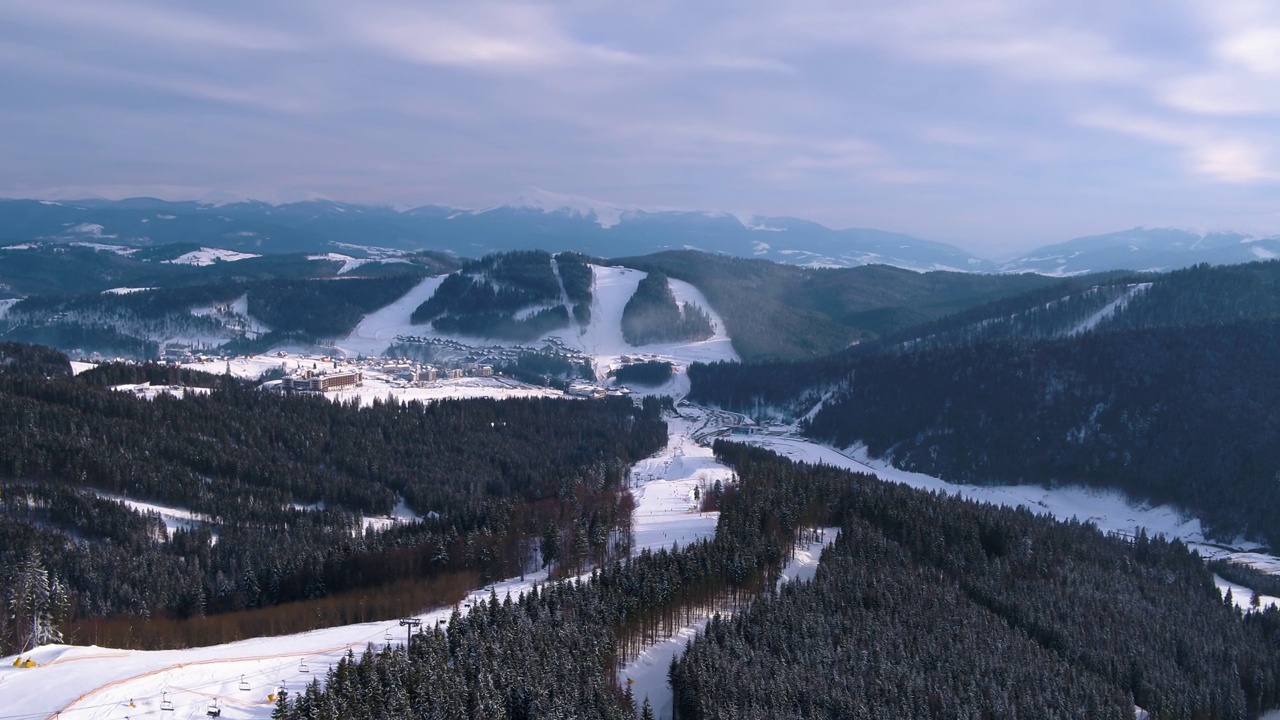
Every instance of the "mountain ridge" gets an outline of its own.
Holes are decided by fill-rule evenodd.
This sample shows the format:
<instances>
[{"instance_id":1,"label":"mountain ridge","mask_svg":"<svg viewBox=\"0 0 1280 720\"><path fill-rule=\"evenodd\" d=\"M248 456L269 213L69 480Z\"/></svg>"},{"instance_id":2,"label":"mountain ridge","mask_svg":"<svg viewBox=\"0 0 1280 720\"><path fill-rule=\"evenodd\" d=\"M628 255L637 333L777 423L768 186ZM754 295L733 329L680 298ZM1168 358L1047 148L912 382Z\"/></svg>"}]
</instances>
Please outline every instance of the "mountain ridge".
<instances>
[{"instance_id":1,"label":"mountain ridge","mask_svg":"<svg viewBox=\"0 0 1280 720\"><path fill-rule=\"evenodd\" d=\"M985 259L957 246L887 230L857 227L836 229L802 218L721 211L634 206L531 188L509 203L476 209L430 204L409 207L341 202L318 198L278 204L215 193L198 200L163 200L155 198L60 200L0 199L0 246L37 241L111 240L129 248L183 242L246 253L322 252L353 245L403 250L438 250L465 257L515 250L577 251L600 258L688 249L811 267L852 267L879 263L920 272L939 270L986 273L1034 272L1054 277L1112 270L1170 270L1202 263L1233 264L1280 257L1280 235L1252 235L1228 230L1210 231L1139 227L1048 244L1003 261Z\"/></svg>"}]
</instances>

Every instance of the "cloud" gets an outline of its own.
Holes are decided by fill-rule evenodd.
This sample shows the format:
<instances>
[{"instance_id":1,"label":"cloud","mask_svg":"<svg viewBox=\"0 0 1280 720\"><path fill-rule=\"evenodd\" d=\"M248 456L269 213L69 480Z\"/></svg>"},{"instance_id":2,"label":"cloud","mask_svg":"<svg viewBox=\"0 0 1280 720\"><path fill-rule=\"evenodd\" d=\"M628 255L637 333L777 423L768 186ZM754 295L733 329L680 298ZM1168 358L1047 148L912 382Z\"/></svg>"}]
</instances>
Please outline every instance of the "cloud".
<instances>
[{"instance_id":1,"label":"cloud","mask_svg":"<svg viewBox=\"0 0 1280 720\"><path fill-rule=\"evenodd\" d=\"M261 197L303 196L310 191L357 201L492 206L530 185L650 206L719 207L804 216L839 226L876 226L949 239L1015 243L1202 214L1221 220L1267 208L1280 159L1271 127L1280 108L1280 18L1268 2L979 0L882 3L869 0L746 0L717 8L668 0L621 5L582 0L556 3L287 0L266 4L240 0L194 5L153 0L11 0L0 4L0 58L6 102L0 109L0 187L162 187L224 189Z\"/></svg>"},{"instance_id":2,"label":"cloud","mask_svg":"<svg viewBox=\"0 0 1280 720\"><path fill-rule=\"evenodd\" d=\"M1197 126L1112 112L1096 112L1083 115L1076 119L1083 125L1113 131L1152 142L1181 149L1188 171L1218 182L1241 184L1269 183L1280 179L1280 173L1275 168L1274 148L1263 142L1224 134Z\"/></svg>"},{"instance_id":3,"label":"cloud","mask_svg":"<svg viewBox=\"0 0 1280 720\"><path fill-rule=\"evenodd\" d=\"M642 63L642 58L626 51L575 39L560 27L556 16L547 9L530 5L505 5L482 3L457 6L435 5L374 10L361 6L351 19L357 38L376 49L402 61L444 66L514 72L530 72L582 63L602 63L608 65L632 65Z\"/></svg>"},{"instance_id":4,"label":"cloud","mask_svg":"<svg viewBox=\"0 0 1280 720\"><path fill-rule=\"evenodd\" d=\"M1280 8L1251 2L1206 3L1201 10L1202 26L1207 34L1208 66L1171 77L1164 83L1160 93L1161 100L1174 109L1206 116L1280 116Z\"/></svg>"},{"instance_id":5,"label":"cloud","mask_svg":"<svg viewBox=\"0 0 1280 720\"><path fill-rule=\"evenodd\" d=\"M179 48L210 48L257 51L281 51L298 49L304 45L303 41L292 33L228 21L211 15L194 13L175 9L168 4L120 2L103 3L92 0L59 0L55 3L44 0L7 0L0 10L0 14L46 25L87 32L106 33L116 37L131 37Z\"/></svg>"}]
</instances>

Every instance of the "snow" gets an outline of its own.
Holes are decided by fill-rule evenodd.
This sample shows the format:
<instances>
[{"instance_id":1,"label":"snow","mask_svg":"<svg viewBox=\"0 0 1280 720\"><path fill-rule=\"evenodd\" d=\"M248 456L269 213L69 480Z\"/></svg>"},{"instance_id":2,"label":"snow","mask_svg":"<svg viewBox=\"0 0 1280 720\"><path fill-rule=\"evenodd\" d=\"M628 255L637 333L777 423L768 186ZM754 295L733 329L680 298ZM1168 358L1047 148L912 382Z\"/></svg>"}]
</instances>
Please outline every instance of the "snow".
<instances>
[{"instance_id":1,"label":"snow","mask_svg":"<svg viewBox=\"0 0 1280 720\"><path fill-rule=\"evenodd\" d=\"M157 715L162 697L174 702L176 718L202 715L207 704L216 698L226 718L270 718L272 707L266 696L282 684L295 692L351 650L403 641L404 629L390 620L176 651L135 651L50 644L29 654L40 666L27 669L11 667L13 658L0 659L0 706L28 714L70 720ZM1184 540L1206 557L1227 557L1273 572L1280 570L1280 558L1260 554L1257 545L1239 541L1229 547L1207 541L1199 521L1167 506L1134 505L1119 493L1074 487L1047 489L1034 486L981 487L951 484L929 476L894 469L856 447L841 451L790 434L790 428L774 428L739 438L806 462L820 462L878 475L882 479L1009 506L1021 505L1064 519L1074 517L1095 523L1103 531L1131 533L1138 527ZM697 498L716 481L733 482L733 472L719 463L701 442L751 422L737 414L679 404L679 416L668 417L669 439L664 450L633 465L630 482L637 502L634 524L637 550L687 544L714 534L718 513L699 513ZM426 400L451 397L559 396L560 392L496 377L441 380L424 387L403 387L371 363L359 364L339 359L273 354L191 363L190 367L254 378L269 370L361 367L364 387L324 394L334 401L356 400L362 403L385 397ZM592 355L598 370L606 370L626 355L649 354L684 365L695 360L737 359L719 318L713 314L717 335L708 341L632 348L620 336L621 311L644 273L621 268L593 267L595 286L591 324L558 334L562 342ZM399 300L370 315L334 349L340 354L378 356L401 334L431 335L408 321L410 313L439 287L442 276L424 280ZM665 679L669 661L700 626L696 625L651 648L620 670L619 678L631 678L638 703L648 696L661 718L671 700ZM811 578L821 544L801 548L783 575L788 580ZM170 531L202 519L187 511L122 499L133 507L160 513ZM493 585L499 596L518 593L547 578L543 572ZM365 519L366 526L381 527L418 518L400 503L389 517ZM679 300L712 309L698 290L674 280L671 287ZM682 396L688 389L687 377L682 372L657 391ZM418 616L426 625L446 620L453 607L428 610ZM489 587L473 591L464 606L489 596ZM1238 601L1248 602L1249 591L1232 591ZM134 391L161 392L169 389L129 386ZM92 367L91 363L72 363L73 373ZM251 689L239 690L242 677Z\"/></svg>"},{"instance_id":2,"label":"snow","mask_svg":"<svg viewBox=\"0 0 1280 720\"><path fill-rule=\"evenodd\" d=\"M102 291L102 294L111 294L120 295L148 291L155 288L143 287L120 287L118 288L113 288Z\"/></svg>"},{"instance_id":3,"label":"snow","mask_svg":"<svg viewBox=\"0 0 1280 720\"><path fill-rule=\"evenodd\" d=\"M1148 282L1135 284L1128 288L1127 292L1093 314L1068 331L1066 335L1073 336L1092 330L1103 320L1112 316L1120 309L1126 306L1134 297L1150 288L1153 284Z\"/></svg>"},{"instance_id":4,"label":"snow","mask_svg":"<svg viewBox=\"0 0 1280 720\"><path fill-rule=\"evenodd\" d=\"M688 381L682 370L690 363L738 359L722 320L697 288L680 280L670 279L670 287L678 302L693 304L708 312L715 328L715 334L708 340L638 346L630 346L623 337L621 329L622 311L640 282L647 274L641 271L618 267L592 266L594 279L591 323L576 336L561 337L565 344L593 356L596 374L601 377L621 362L621 356L643 354L652 359L666 360L675 363L678 375L671 386L660 389L655 393L682 396L688 392Z\"/></svg>"},{"instance_id":5,"label":"snow","mask_svg":"<svg viewBox=\"0 0 1280 720\"><path fill-rule=\"evenodd\" d=\"M122 392L131 393L138 397L146 399L153 399L159 395L168 395L181 398L191 395L209 394L209 388L157 385L149 383L140 384L126 384L111 386L111 389Z\"/></svg>"},{"instance_id":6,"label":"snow","mask_svg":"<svg viewBox=\"0 0 1280 720\"><path fill-rule=\"evenodd\" d=\"M69 228L68 232L84 234L99 238L113 238L117 235L109 234L104 234L104 226L94 223L81 223Z\"/></svg>"},{"instance_id":7,"label":"snow","mask_svg":"<svg viewBox=\"0 0 1280 720\"><path fill-rule=\"evenodd\" d=\"M94 368L97 367L97 363L93 363L74 361L70 361L71 371L73 376Z\"/></svg>"},{"instance_id":8,"label":"snow","mask_svg":"<svg viewBox=\"0 0 1280 720\"><path fill-rule=\"evenodd\" d=\"M864 448L858 446L842 451L786 434L772 435L756 434L734 438L766 448L798 461L826 464L872 474L885 481L900 482L919 489L942 492L977 501L1012 507L1024 506L1038 513L1047 513L1060 520L1076 519L1094 524L1103 532L1132 535L1142 527L1151 535L1160 534L1170 538L1178 538L1204 558L1229 558L1271 571L1280 568L1280 559L1256 552L1262 546L1239 538L1229 543L1208 540L1199 520L1170 505L1137 504L1118 491L1069 486L1050 489L1035 485L1011 485L979 486L950 483L935 477L894 468L883 461L869 458Z\"/></svg>"},{"instance_id":9,"label":"snow","mask_svg":"<svg viewBox=\"0 0 1280 720\"><path fill-rule=\"evenodd\" d=\"M593 356L596 374L601 377L620 363L622 355L644 355L650 359L669 360L677 365L677 374L672 383L652 392L682 396L688 391L688 382L683 370L689 363L739 359L720 319L700 291L690 284L672 279L670 284L677 301L697 305L707 311L717 329L713 337L703 341L631 346L623 338L621 330L622 311L645 273L625 268L593 266L594 281L591 320L585 328L576 325L549 333L538 341L559 340L566 347ZM409 321L413 311L435 293L445 275L425 279L398 300L364 318L348 337L337 342L334 346L348 357L358 356L377 357L387 350L397 337L405 335L432 338L455 338L459 337L436 332L428 325L415 325ZM539 344L535 343L505 343L509 346ZM492 345L501 341L484 340Z\"/></svg>"},{"instance_id":10,"label":"snow","mask_svg":"<svg viewBox=\"0 0 1280 720\"><path fill-rule=\"evenodd\" d=\"M1251 600L1254 591L1246 587L1226 580L1215 574L1214 579L1215 584L1224 598L1229 590L1231 592L1233 604L1242 610L1248 612L1254 611ZM1259 609L1280 605L1280 598L1268 595L1259 595Z\"/></svg>"},{"instance_id":11,"label":"snow","mask_svg":"<svg viewBox=\"0 0 1280 720\"><path fill-rule=\"evenodd\" d=\"M67 244L73 246L90 248L97 251L110 252L127 256L137 252L137 248L131 248L118 245L90 242L72 242ZM116 237L112 235L100 237Z\"/></svg>"},{"instance_id":12,"label":"snow","mask_svg":"<svg viewBox=\"0 0 1280 720\"><path fill-rule=\"evenodd\" d=\"M622 666L616 672L617 681L625 688L629 682L638 709L647 697L657 719L662 720L672 717L672 694L667 675L671 660L683 651L689 642L706 627L709 617L683 628L670 638L646 649L638 657ZM806 581L812 579L816 571L822 550L834 541L838 528L824 528L820 539L816 542L808 543L797 548L793 558L785 565L779 579L778 586L797 580Z\"/></svg>"},{"instance_id":13,"label":"snow","mask_svg":"<svg viewBox=\"0 0 1280 720\"><path fill-rule=\"evenodd\" d=\"M18 298L0 300L0 318L5 317L10 309L16 304L22 300Z\"/></svg>"},{"instance_id":14,"label":"snow","mask_svg":"<svg viewBox=\"0 0 1280 720\"><path fill-rule=\"evenodd\" d=\"M1253 255L1260 259L1267 260L1273 260L1280 256L1273 252L1265 248L1258 246L1254 246L1250 248Z\"/></svg>"},{"instance_id":15,"label":"snow","mask_svg":"<svg viewBox=\"0 0 1280 720\"><path fill-rule=\"evenodd\" d=\"M370 262L375 261L370 258L355 258L351 256L333 252L322 254L315 254L307 256L308 260L316 261L321 260L339 262L344 264L336 273L341 275Z\"/></svg>"},{"instance_id":16,"label":"snow","mask_svg":"<svg viewBox=\"0 0 1280 720\"><path fill-rule=\"evenodd\" d=\"M479 214L504 207L532 209L548 213L557 213L561 212L582 217L592 217L601 228L607 229L620 223L626 213L634 209L605 202L584 196L558 193L532 187L526 189L514 202L508 205L493 207L473 214Z\"/></svg>"},{"instance_id":17,"label":"snow","mask_svg":"<svg viewBox=\"0 0 1280 720\"><path fill-rule=\"evenodd\" d=\"M372 357L381 356L400 335L424 335L427 326L414 325L409 321L413 311L433 295L446 276L440 275L425 279L396 301L366 316L357 326L348 337L338 342L336 347L350 357L361 355Z\"/></svg>"},{"instance_id":18,"label":"snow","mask_svg":"<svg viewBox=\"0 0 1280 720\"><path fill-rule=\"evenodd\" d=\"M168 534L171 538L173 534L178 529L188 530L205 525L213 521L206 516L183 509L132 500L125 497L103 494L102 497L117 501L140 513L154 512L159 515L165 526Z\"/></svg>"},{"instance_id":19,"label":"snow","mask_svg":"<svg viewBox=\"0 0 1280 720\"><path fill-rule=\"evenodd\" d=\"M217 248L202 247L198 250L187 253L173 259L161 262L168 264L179 264L203 267L211 265L217 262L231 262L259 257L258 255Z\"/></svg>"},{"instance_id":20,"label":"snow","mask_svg":"<svg viewBox=\"0 0 1280 720\"><path fill-rule=\"evenodd\" d=\"M8 245L0 248L0 250L28 250L39 249L43 246L39 243L17 243L19 244Z\"/></svg>"}]
</instances>

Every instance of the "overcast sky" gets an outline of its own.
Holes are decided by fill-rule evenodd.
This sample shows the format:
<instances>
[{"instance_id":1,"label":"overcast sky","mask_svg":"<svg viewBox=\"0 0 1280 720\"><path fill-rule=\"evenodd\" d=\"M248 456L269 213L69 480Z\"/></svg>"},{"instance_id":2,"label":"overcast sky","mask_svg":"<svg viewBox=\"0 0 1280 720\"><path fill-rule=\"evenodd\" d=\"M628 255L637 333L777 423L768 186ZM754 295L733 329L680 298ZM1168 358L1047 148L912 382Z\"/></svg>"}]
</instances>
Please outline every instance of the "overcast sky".
<instances>
[{"instance_id":1,"label":"overcast sky","mask_svg":"<svg viewBox=\"0 0 1280 720\"><path fill-rule=\"evenodd\" d=\"M530 186L625 204L798 216L836 227L877 227L949 242L992 256L1081 235L1149 224L1274 233L1280 219L1280 2L1080 1L671 2L449 3L426 2L2 0L0 9L0 196L150 195L185 200L217 190L278 202L317 196L359 202L480 207L507 202Z\"/></svg>"}]
</instances>

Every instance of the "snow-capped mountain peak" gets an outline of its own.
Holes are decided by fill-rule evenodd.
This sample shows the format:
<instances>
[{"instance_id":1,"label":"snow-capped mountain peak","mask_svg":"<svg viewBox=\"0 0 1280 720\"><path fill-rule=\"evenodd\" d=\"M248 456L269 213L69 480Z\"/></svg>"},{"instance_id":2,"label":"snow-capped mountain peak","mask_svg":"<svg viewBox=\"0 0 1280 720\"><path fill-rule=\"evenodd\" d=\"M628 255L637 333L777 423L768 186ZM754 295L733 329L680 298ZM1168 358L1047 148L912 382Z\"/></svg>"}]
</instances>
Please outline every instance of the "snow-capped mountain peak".
<instances>
[{"instance_id":1,"label":"snow-capped mountain peak","mask_svg":"<svg viewBox=\"0 0 1280 720\"><path fill-rule=\"evenodd\" d=\"M592 217L600 227L605 229L618 225L626 213L634 211L634 208L611 203L580 195L558 193L535 187L530 187L522 191L515 201L480 212L486 212L500 208L530 209L548 213L561 213L583 217Z\"/></svg>"}]
</instances>

